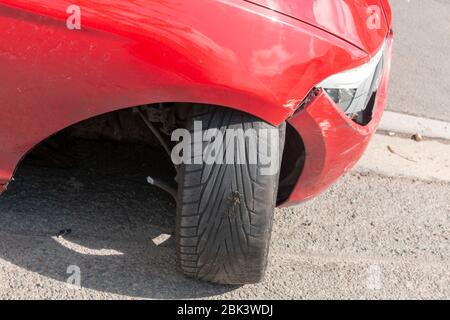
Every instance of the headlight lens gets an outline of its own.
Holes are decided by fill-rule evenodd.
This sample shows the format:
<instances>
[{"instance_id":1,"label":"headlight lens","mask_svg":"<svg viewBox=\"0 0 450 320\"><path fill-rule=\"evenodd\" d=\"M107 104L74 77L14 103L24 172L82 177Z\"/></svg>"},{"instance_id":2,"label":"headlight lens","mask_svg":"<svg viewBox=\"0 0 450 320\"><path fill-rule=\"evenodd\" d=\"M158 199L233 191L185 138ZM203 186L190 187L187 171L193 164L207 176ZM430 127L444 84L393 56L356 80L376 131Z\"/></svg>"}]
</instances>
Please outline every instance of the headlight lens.
<instances>
[{"instance_id":1,"label":"headlight lens","mask_svg":"<svg viewBox=\"0 0 450 320\"><path fill-rule=\"evenodd\" d=\"M329 96L347 115L352 116L357 114L365 110L374 93L377 91L380 83L383 68L385 43L378 53L367 63L359 67L336 74L321 82L317 87L322 88Z\"/></svg>"}]
</instances>

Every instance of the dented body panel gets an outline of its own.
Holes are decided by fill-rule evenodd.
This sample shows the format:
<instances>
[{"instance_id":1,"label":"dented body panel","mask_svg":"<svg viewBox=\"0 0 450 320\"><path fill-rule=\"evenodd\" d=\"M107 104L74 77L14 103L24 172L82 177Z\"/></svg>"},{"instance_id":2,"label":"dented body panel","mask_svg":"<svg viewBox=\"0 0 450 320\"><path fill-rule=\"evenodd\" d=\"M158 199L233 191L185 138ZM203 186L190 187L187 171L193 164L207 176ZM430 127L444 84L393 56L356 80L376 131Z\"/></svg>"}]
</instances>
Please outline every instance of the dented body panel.
<instances>
[{"instance_id":1,"label":"dented body panel","mask_svg":"<svg viewBox=\"0 0 450 320\"><path fill-rule=\"evenodd\" d=\"M393 39L392 33L387 40L387 53L385 59L385 68L375 103L372 119L368 125L362 126L354 122L339 109L335 105L333 101L322 91L301 111L288 121L298 132L302 136L306 151L304 168L302 174L289 199L282 205L287 206L312 198L327 188L356 164L366 149L380 122L386 104L391 62Z\"/></svg>"},{"instance_id":2,"label":"dented body panel","mask_svg":"<svg viewBox=\"0 0 450 320\"><path fill-rule=\"evenodd\" d=\"M113 1L79 0L75 3L82 9L81 30L69 30L66 25L67 8L74 3L69 0L0 0L0 186L10 181L19 162L34 146L62 129L94 116L129 107L155 103L180 102L213 104L247 112L276 126L290 118L303 100L315 85L333 74L366 63L383 42L380 35L388 28L383 24L382 30L364 31L359 43L353 38L348 39L319 25L244 0L197 0L187 1L169 0ZM294 117L293 121L304 139L322 139L323 132L307 125L308 119ZM285 0L301 10L311 11L312 1ZM361 19L353 18L354 28L365 28ZM315 192L297 192L296 201ZM311 116L328 116L326 110L313 112ZM361 153L357 152L349 152L355 162ZM332 151L323 149L316 152L328 153ZM343 163L349 161L349 157L341 159Z\"/></svg>"}]
</instances>

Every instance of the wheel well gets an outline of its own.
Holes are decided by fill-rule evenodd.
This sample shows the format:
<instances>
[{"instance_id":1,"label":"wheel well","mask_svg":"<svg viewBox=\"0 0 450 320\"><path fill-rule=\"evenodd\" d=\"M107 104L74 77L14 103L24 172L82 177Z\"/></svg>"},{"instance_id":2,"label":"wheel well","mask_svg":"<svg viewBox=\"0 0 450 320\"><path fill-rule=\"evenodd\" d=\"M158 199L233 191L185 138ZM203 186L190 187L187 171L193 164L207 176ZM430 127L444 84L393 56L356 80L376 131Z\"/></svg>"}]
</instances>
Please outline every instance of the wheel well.
<instances>
[{"instance_id":1,"label":"wheel well","mask_svg":"<svg viewBox=\"0 0 450 320\"><path fill-rule=\"evenodd\" d=\"M285 144L281 166L280 179L277 202L279 205L288 199L300 177L304 167L305 159L305 147L302 138L294 128L287 122Z\"/></svg>"},{"instance_id":2,"label":"wheel well","mask_svg":"<svg viewBox=\"0 0 450 320\"><path fill-rule=\"evenodd\" d=\"M64 139L104 140L129 144L146 145L153 149L162 149L160 142L148 128L139 116L135 109L144 107L149 118L170 142L170 131L175 128L183 127L187 117L188 109L195 103L161 103L137 107L131 107L110 112L93 117L72 125L43 141L28 154L27 158L36 158L49 157L58 166L64 166L64 158L54 153L56 145L64 145ZM305 154L304 144L300 136L294 128L288 123L286 127L286 138L281 167L278 197L278 203L284 202L290 195L303 169ZM221 108L224 106L215 106Z\"/></svg>"}]
</instances>

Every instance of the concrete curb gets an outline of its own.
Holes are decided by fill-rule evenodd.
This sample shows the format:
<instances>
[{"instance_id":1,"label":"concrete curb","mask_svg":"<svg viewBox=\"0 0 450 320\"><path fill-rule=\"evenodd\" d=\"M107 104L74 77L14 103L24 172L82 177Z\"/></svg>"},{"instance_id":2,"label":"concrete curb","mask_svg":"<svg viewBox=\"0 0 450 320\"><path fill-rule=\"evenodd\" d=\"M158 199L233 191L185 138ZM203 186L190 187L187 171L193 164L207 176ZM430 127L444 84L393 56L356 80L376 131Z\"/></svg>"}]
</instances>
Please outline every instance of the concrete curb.
<instances>
[{"instance_id":1,"label":"concrete curb","mask_svg":"<svg viewBox=\"0 0 450 320\"><path fill-rule=\"evenodd\" d=\"M407 177L421 180L450 182L450 145L434 140L427 140L419 142L399 137L392 137L377 134L374 137L364 155L355 168L356 171L364 172L371 171L392 177Z\"/></svg>"},{"instance_id":2,"label":"concrete curb","mask_svg":"<svg viewBox=\"0 0 450 320\"><path fill-rule=\"evenodd\" d=\"M442 121L423 118L394 112L386 111L383 116L379 129L381 130L414 135L418 133L426 137L450 140L450 123Z\"/></svg>"}]
</instances>

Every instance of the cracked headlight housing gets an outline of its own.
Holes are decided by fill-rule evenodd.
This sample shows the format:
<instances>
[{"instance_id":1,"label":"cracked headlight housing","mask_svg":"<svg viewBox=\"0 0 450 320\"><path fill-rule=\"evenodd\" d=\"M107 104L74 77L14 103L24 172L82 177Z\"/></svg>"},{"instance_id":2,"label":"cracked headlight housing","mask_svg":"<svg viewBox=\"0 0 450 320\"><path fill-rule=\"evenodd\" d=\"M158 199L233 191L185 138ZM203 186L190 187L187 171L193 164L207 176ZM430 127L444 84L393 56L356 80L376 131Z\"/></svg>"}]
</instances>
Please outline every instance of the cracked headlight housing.
<instances>
[{"instance_id":1,"label":"cracked headlight housing","mask_svg":"<svg viewBox=\"0 0 450 320\"><path fill-rule=\"evenodd\" d=\"M340 108L344 113L357 122L363 124L365 118L364 113L370 106L371 102L373 102L381 80L384 63L384 53L386 45L385 43L377 54L367 63L359 67L336 74L326 79L316 86L322 88L328 95Z\"/></svg>"}]
</instances>

